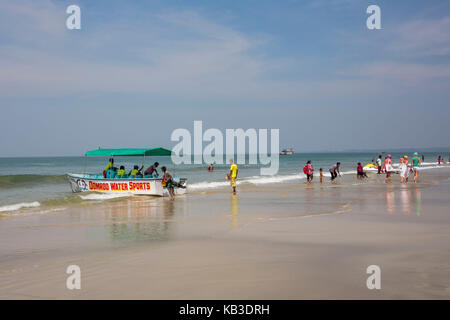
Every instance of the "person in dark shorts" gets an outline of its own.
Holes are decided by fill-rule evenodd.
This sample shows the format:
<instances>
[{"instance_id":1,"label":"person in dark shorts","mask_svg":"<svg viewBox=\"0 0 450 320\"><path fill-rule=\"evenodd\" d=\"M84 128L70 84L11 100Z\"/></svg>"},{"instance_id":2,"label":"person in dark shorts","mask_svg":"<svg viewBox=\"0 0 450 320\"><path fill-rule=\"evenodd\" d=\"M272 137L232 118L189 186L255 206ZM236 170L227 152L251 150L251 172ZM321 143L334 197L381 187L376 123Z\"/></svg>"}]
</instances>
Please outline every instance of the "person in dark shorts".
<instances>
[{"instance_id":1,"label":"person in dark shorts","mask_svg":"<svg viewBox=\"0 0 450 320\"><path fill-rule=\"evenodd\" d=\"M329 170L329 171L331 175L331 181L335 181L334 180L338 175L341 176L340 171L340 162L338 162L332 166Z\"/></svg>"},{"instance_id":2,"label":"person in dark shorts","mask_svg":"<svg viewBox=\"0 0 450 320\"><path fill-rule=\"evenodd\" d=\"M306 164L303 169L303 171L306 175L307 179L307 182L309 185L312 181L313 177L313 173L314 169L312 165L310 159Z\"/></svg>"},{"instance_id":3,"label":"person in dark shorts","mask_svg":"<svg viewBox=\"0 0 450 320\"><path fill-rule=\"evenodd\" d=\"M382 162L382 157L380 154L377 160L378 174L381 174Z\"/></svg>"},{"instance_id":4,"label":"person in dark shorts","mask_svg":"<svg viewBox=\"0 0 450 320\"><path fill-rule=\"evenodd\" d=\"M169 193L170 198L173 199L175 195L174 192L174 184L173 177L169 171L168 172L166 168L164 165L161 169L161 170L163 173L163 180L165 183L165 185Z\"/></svg>"},{"instance_id":5,"label":"person in dark shorts","mask_svg":"<svg viewBox=\"0 0 450 320\"><path fill-rule=\"evenodd\" d=\"M357 178L360 179L367 178L367 174L364 172L362 164L359 162L357 166Z\"/></svg>"}]
</instances>

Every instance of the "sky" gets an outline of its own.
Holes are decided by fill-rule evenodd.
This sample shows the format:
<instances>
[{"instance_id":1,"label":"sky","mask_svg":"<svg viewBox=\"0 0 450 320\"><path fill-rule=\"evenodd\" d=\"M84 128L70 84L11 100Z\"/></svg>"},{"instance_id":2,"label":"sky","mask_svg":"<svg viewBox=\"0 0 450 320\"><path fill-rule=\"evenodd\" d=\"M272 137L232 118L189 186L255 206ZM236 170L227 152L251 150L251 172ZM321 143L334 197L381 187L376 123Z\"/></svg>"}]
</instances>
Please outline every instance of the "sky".
<instances>
[{"instance_id":1,"label":"sky","mask_svg":"<svg viewBox=\"0 0 450 320\"><path fill-rule=\"evenodd\" d=\"M224 1L220 0L104 1L9 0L0 2L0 157L82 155L85 151L99 147L173 147L176 143L169 139L174 129L183 128L193 131L193 120L202 120L204 129L280 129L280 147L294 147L296 152L336 151L352 149L390 150L400 148L449 147L450 99L450 2L437 0L421 1L344 0ZM381 10L381 30L369 30L366 26L367 6L377 4ZM81 8L81 30L68 30L66 8L74 3Z\"/></svg>"}]
</instances>

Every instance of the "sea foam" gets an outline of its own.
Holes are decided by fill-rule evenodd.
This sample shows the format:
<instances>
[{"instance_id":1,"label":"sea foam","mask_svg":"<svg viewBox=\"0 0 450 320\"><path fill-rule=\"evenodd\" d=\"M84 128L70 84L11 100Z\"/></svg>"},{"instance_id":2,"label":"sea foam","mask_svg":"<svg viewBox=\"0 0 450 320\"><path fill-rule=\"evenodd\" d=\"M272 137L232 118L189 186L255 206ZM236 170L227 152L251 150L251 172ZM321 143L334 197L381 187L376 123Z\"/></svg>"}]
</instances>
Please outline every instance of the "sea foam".
<instances>
[{"instance_id":1,"label":"sea foam","mask_svg":"<svg viewBox=\"0 0 450 320\"><path fill-rule=\"evenodd\" d=\"M105 200L117 198L126 197L132 196L132 194L126 193L115 194L111 193L105 193L103 194L95 194L79 195L80 198L84 200Z\"/></svg>"},{"instance_id":2,"label":"sea foam","mask_svg":"<svg viewBox=\"0 0 450 320\"><path fill-rule=\"evenodd\" d=\"M41 204L37 201L34 201L34 202L11 204L13 205L8 205L0 207L0 212L11 211L16 211L21 209L24 208L39 207L40 205Z\"/></svg>"}]
</instances>

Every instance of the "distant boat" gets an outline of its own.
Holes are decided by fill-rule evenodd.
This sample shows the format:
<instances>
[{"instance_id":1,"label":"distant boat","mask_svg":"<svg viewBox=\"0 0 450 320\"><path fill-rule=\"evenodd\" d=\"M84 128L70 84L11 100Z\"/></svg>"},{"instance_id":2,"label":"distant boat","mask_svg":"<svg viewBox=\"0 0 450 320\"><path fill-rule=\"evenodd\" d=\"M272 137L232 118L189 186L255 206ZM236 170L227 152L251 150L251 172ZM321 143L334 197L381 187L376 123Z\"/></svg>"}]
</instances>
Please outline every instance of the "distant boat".
<instances>
[{"instance_id":1,"label":"distant boat","mask_svg":"<svg viewBox=\"0 0 450 320\"><path fill-rule=\"evenodd\" d=\"M282 149L282 152L281 150L280 155L293 155L294 153L293 148L284 148L286 149Z\"/></svg>"}]
</instances>

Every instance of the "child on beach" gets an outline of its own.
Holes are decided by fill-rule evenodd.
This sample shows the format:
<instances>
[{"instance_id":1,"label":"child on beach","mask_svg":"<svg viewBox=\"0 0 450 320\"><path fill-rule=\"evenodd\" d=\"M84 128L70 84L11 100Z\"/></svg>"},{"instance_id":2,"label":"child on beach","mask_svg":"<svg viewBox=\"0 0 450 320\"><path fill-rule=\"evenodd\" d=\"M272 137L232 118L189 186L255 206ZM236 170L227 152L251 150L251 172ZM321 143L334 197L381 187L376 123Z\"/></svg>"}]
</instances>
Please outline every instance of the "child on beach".
<instances>
[{"instance_id":1,"label":"child on beach","mask_svg":"<svg viewBox=\"0 0 450 320\"><path fill-rule=\"evenodd\" d=\"M320 183L322 183L323 179L323 169L321 168L319 169L320 175Z\"/></svg>"},{"instance_id":2,"label":"child on beach","mask_svg":"<svg viewBox=\"0 0 450 320\"><path fill-rule=\"evenodd\" d=\"M367 178L367 174L364 172L362 164L359 162L358 161L357 170L357 178L360 179Z\"/></svg>"},{"instance_id":3,"label":"child on beach","mask_svg":"<svg viewBox=\"0 0 450 320\"><path fill-rule=\"evenodd\" d=\"M306 174L307 178L307 183L310 184L312 182L313 178L313 173L314 169L312 165L310 159L306 164L303 169L303 172Z\"/></svg>"},{"instance_id":4,"label":"child on beach","mask_svg":"<svg viewBox=\"0 0 450 320\"><path fill-rule=\"evenodd\" d=\"M408 161L408 156L406 155L400 159L400 167L401 179L401 183L406 183L408 182L410 169Z\"/></svg>"}]
</instances>

